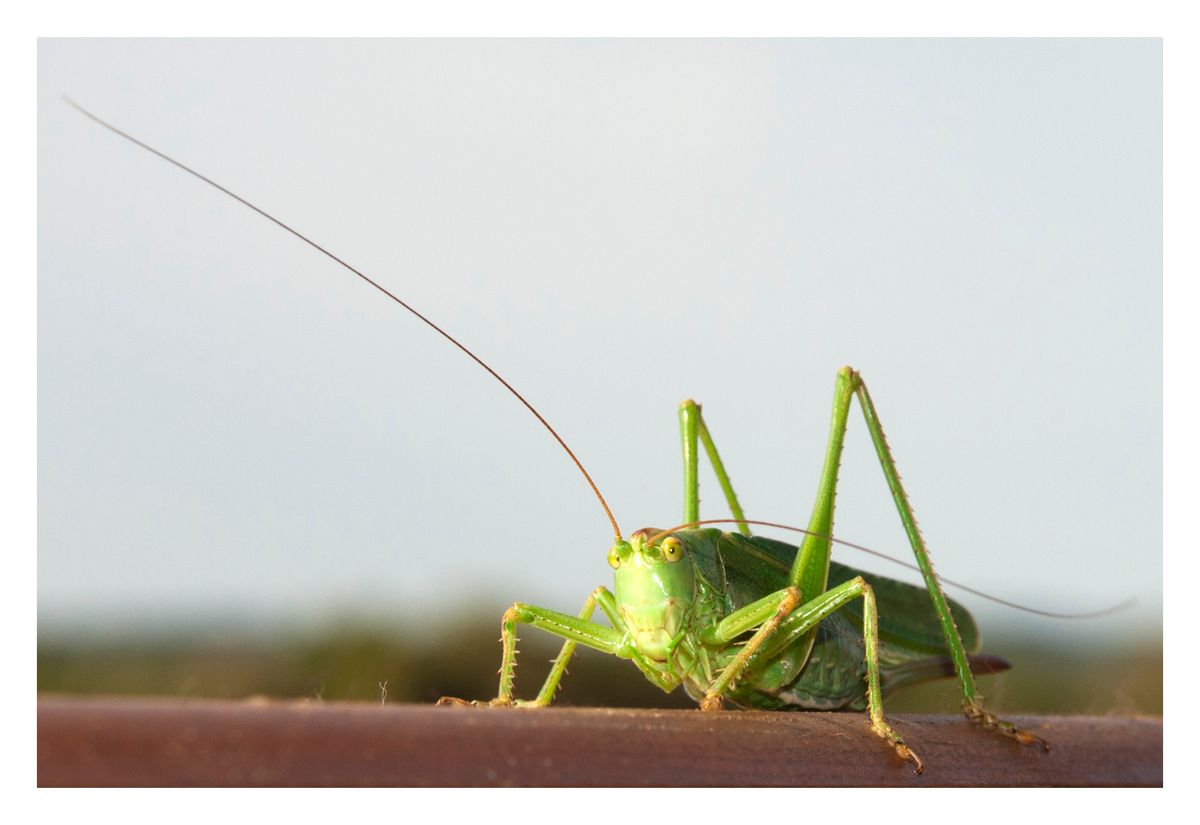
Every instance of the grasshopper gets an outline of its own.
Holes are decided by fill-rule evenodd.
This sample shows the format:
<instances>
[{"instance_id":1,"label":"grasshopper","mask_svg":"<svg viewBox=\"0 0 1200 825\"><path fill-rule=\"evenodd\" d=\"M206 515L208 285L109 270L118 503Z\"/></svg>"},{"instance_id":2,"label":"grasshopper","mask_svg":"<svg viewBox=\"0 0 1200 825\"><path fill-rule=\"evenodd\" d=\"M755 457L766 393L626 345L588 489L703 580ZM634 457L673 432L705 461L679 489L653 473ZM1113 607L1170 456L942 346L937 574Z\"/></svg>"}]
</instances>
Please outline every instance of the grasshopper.
<instances>
[{"instance_id":1,"label":"grasshopper","mask_svg":"<svg viewBox=\"0 0 1200 825\"><path fill-rule=\"evenodd\" d=\"M530 402L470 349L377 282L244 198L67 100L90 119L234 198L340 264L407 310L476 362L525 406L571 458L602 506L614 534L606 558L614 573L614 588L596 587L576 616L518 602L503 613L499 690L489 706L549 707L578 644L631 661L649 681L668 693L682 686L703 711L717 711L726 705L775 710L866 709L872 731L919 774L924 764L884 717L883 696L913 682L952 675L957 678L964 713L971 722L1024 744L1048 750L1047 742L984 709L973 675L1007 669L1006 661L978 654L981 636L968 610L944 595L868 390L858 370L843 366L836 377L831 426L815 504L805 529L746 518L697 402L686 400L678 407L684 470L683 522L668 529L643 528L625 537L598 486L568 445ZM856 398L925 585L923 589L831 561L832 545L849 543L833 537L835 495L848 417ZM513 697L518 624L533 626L565 640L536 699L523 702ZM729 519L701 519L697 465L703 447L734 517ZM804 534L798 546L750 534L751 525L779 528ZM480 704L447 697L438 704ZM610 625L591 620L598 607ZM715 528L714 524L737 525L734 533Z\"/></svg>"},{"instance_id":2,"label":"grasshopper","mask_svg":"<svg viewBox=\"0 0 1200 825\"><path fill-rule=\"evenodd\" d=\"M871 728L920 774L924 763L886 720L881 702L885 694L906 685L950 675L957 676L964 715L975 724L1048 752L1047 742L984 709L973 675L1007 670L1008 663L998 657L977 655L981 637L968 610L944 595L865 383L857 371L845 366L837 372L830 433L817 496L807 529L746 518L697 403L687 399L678 407L684 470L684 522L666 530L643 528L624 538L602 497L615 537L606 559L614 571L614 590L596 587L576 616L517 602L502 617L502 659L498 694L490 706L546 707L550 704L578 644L632 661L650 682L667 692L682 686L704 712L720 710L727 701L739 707L779 710L867 709ZM926 586L925 590L831 561L832 535L838 472L852 399L858 399L881 466ZM531 625L566 640L535 700L513 700L517 624ZM734 519L700 519L698 465L702 444ZM799 547L749 533L753 524L805 533ZM598 606L612 627L590 620ZM739 532L726 532L707 525L736 524ZM471 704L445 697L442 704Z\"/></svg>"}]
</instances>

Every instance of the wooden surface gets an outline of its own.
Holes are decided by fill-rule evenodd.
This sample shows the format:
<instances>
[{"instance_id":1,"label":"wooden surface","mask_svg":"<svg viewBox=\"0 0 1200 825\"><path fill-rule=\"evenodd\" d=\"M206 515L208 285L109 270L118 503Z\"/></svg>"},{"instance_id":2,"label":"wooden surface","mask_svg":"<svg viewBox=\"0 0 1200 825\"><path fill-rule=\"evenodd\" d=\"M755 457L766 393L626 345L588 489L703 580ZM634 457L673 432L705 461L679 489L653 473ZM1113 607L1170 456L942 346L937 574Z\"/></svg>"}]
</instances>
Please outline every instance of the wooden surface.
<instances>
[{"instance_id":1,"label":"wooden surface","mask_svg":"<svg viewBox=\"0 0 1200 825\"><path fill-rule=\"evenodd\" d=\"M925 775L917 776L871 733L863 713L788 713L566 708L527 710L307 702L41 698L38 705L38 781L40 786L150 786L699 785L935 786L942 785L1162 785L1162 724L1158 718L1018 717L1013 720L1052 742L1047 755L972 727L962 717L909 715L891 717L896 729L925 761Z\"/></svg>"}]
</instances>

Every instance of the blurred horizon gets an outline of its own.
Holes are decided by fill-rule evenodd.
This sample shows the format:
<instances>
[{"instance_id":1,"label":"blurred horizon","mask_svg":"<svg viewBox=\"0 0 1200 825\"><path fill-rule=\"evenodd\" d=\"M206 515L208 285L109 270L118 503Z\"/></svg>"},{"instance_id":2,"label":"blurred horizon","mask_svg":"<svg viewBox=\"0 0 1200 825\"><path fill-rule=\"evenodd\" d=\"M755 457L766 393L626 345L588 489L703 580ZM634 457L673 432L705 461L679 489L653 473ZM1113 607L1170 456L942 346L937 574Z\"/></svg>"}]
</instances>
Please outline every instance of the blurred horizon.
<instances>
[{"instance_id":1,"label":"blurred horizon","mask_svg":"<svg viewBox=\"0 0 1200 825\"><path fill-rule=\"evenodd\" d=\"M55 643L111 637L128 640L165 638L227 633L239 634L249 638L284 638L347 625L381 629L419 625L427 622L433 609L427 606L408 609L388 608L361 600L335 600L282 612L269 609L180 608L171 610L117 607L66 612L38 612L38 637ZM1094 618L1054 618L1033 615L1002 606L990 605L981 613L979 599L947 585L946 594L965 604L978 621L985 641L993 635L1011 639L1024 637L1035 640L1048 636L1066 636L1066 643L1091 647L1124 646L1150 639L1161 641L1162 633L1152 625L1128 621L1137 604L1118 609L1113 615ZM496 622L513 600L480 588L464 601L465 609L450 611L451 615L492 616ZM565 602L546 606L567 611L571 606ZM495 606L490 610L480 609L480 604ZM1101 609L1120 605L1096 605ZM600 582L610 588L612 582Z\"/></svg>"},{"instance_id":2,"label":"blurred horizon","mask_svg":"<svg viewBox=\"0 0 1200 825\"><path fill-rule=\"evenodd\" d=\"M495 670L500 658L496 621L475 612L436 624L438 635L427 635L428 624L351 617L283 628L221 624L132 629L95 629L81 635L53 631L38 635L38 694L129 695L240 699L260 697L338 701L432 702L444 695L486 700L495 695ZM985 633L983 650L1011 662L1012 670L977 679L990 708L1011 713L1162 715L1162 639L1095 639L1083 645L1002 632ZM695 708L683 689L664 695L628 662L580 648L555 704L630 707ZM954 680L947 678L904 689L886 697L890 712L958 713L959 698ZM520 638L516 695L527 698L534 696L560 643L527 628Z\"/></svg>"}]
</instances>

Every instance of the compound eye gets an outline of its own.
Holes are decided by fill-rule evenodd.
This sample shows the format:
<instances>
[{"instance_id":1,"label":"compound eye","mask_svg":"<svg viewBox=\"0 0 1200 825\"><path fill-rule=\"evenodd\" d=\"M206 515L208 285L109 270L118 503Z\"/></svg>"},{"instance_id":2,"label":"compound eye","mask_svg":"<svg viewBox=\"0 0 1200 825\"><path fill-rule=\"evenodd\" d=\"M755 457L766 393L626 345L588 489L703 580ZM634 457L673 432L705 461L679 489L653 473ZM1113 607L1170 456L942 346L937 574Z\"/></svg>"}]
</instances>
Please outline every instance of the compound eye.
<instances>
[{"instance_id":1,"label":"compound eye","mask_svg":"<svg viewBox=\"0 0 1200 825\"><path fill-rule=\"evenodd\" d=\"M607 559L608 563L614 570L619 568L621 563L620 555L616 546L613 546L609 551Z\"/></svg>"},{"instance_id":2,"label":"compound eye","mask_svg":"<svg viewBox=\"0 0 1200 825\"><path fill-rule=\"evenodd\" d=\"M662 541L660 547L664 557L669 562L678 562L683 556L683 546L679 539L672 537L668 537Z\"/></svg>"}]
</instances>

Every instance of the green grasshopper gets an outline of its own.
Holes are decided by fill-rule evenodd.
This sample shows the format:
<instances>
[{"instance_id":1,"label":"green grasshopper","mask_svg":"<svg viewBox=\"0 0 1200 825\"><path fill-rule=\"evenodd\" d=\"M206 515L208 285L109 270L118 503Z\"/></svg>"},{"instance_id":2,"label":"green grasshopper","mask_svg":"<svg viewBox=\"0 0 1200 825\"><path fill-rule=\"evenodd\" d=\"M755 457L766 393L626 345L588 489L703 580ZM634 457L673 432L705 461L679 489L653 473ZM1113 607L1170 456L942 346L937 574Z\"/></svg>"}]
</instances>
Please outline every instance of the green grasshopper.
<instances>
[{"instance_id":1,"label":"green grasshopper","mask_svg":"<svg viewBox=\"0 0 1200 825\"><path fill-rule=\"evenodd\" d=\"M1045 741L988 712L975 688L974 673L1006 669L1008 664L994 657L969 655L979 650L979 632L967 610L944 596L867 388L858 372L846 366L837 373L830 433L816 501L806 529L746 519L697 403L686 399L679 408L684 470L684 523L666 530L642 529L625 538L605 499L584 466L544 417L507 381L459 341L366 275L245 199L67 100L85 116L229 195L309 244L388 296L464 352L512 393L542 424L571 458L600 502L614 533L606 558L614 571L614 590L597 587L576 616L517 602L502 617L502 659L498 694L489 706L545 707L550 705L578 644L629 660L655 685L668 692L682 686L704 711L720 710L724 704L763 709L866 709L872 730L919 773L923 763L886 720L881 703L886 694L907 684L953 674L957 677L964 713L970 721L1026 744L1048 749ZM838 472L852 399L856 397L924 582L923 589L832 562L832 544L845 542L832 537ZM518 624L531 625L565 640L538 695L531 702L513 699ZM697 463L703 445L734 518L700 519ZM799 547L750 534L750 525L776 527L805 534ZM707 525L736 523L738 532L725 532ZM612 626L591 621L598 606ZM440 704L477 704L445 697Z\"/></svg>"},{"instance_id":2,"label":"green grasshopper","mask_svg":"<svg viewBox=\"0 0 1200 825\"><path fill-rule=\"evenodd\" d=\"M516 602L502 617L502 658L499 693L490 706L546 707L551 701L578 644L631 661L651 682L668 693L682 685L703 711L720 710L726 700L740 707L780 710L867 709L872 729L920 774L924 763L887 722L882 709L883 695L906 685L952 674L957 677L965 715L973 722L1023 743L1049 750L1046 742L985 710L973 674L999 672L1009 665L996 657L968 655L978 651L981 637L967 609L944 596L865 383L857 371L845 366L837 372L831 429L817 497L807 529L746 519L697 402L686 400L679 406L684 472L684 524L665 530L642 528L625 539L601 496L615 535L607 559L614 572L614 590L596 587L577 616ZM923 589L831 561L832 533L837 479L852 398L857 396L875 449L927 588ZM512 699L518 623L534 626L566 640L535 700ZM735 518L702 520L699 511L698 460L701 443ZM800 547L749 534L749 524L804 532ZM739 533L704 527L716 523L736 523ZM598 605L612 627L590 621ZM445 697L442 704L470 704ZM861 613L852 604L861 598Z\"/></svg>"}]
</instances>

